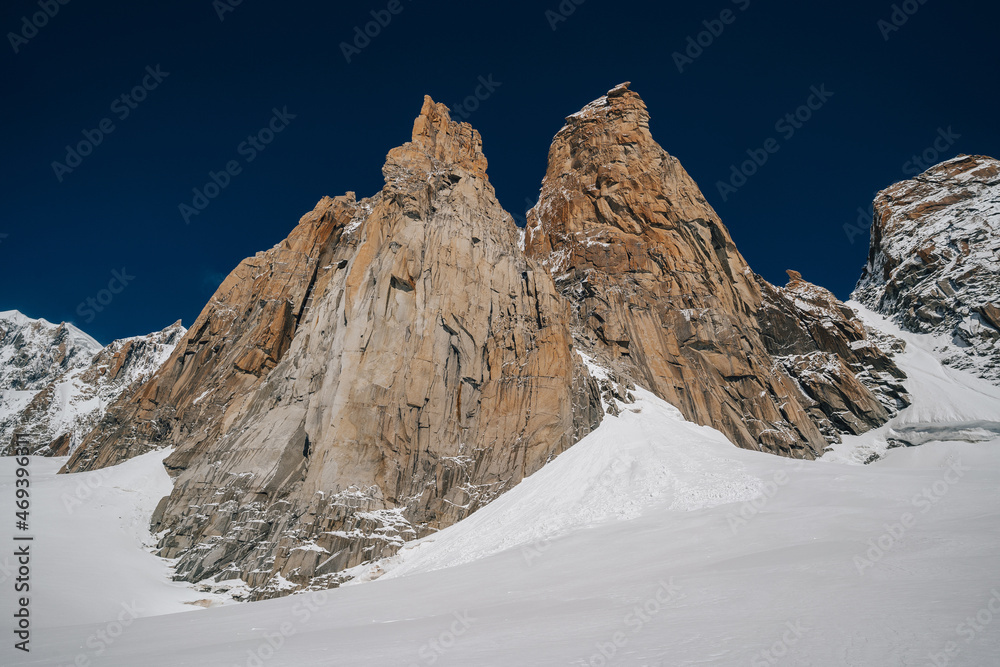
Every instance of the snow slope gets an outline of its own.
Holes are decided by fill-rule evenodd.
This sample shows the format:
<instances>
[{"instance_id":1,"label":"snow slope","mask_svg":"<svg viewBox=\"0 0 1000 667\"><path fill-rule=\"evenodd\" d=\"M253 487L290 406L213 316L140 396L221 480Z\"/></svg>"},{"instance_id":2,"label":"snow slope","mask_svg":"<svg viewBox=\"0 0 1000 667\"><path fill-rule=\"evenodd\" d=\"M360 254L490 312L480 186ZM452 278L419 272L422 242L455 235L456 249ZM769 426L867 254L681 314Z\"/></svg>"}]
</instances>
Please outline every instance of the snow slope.
<instances>
[{"instance_id":1,"label":"snow slope","mask_svg":"<svg viewBox=\"0 0 1000 667\"><path fill-rule=\"evenodd\" d=\"M358 574L373 581L322 593L134 620L93 664L127 666L240 665L255 666L404 665L851 665L1000 664L1000 539L1000 439L931 443L892 450L873 466L791 461L733 447L717 432L682 421L674 408L638 389L636 402L530 478L469 519L409 546L397 557ZM31 655L0 656L3 665L70 665L92 635L113 626L115 609L123 597L151 598L150 608L168 611L185 597L154 585L155 572L133 589L101 590L110 573L88 573L92 556L65 557L60 578L44 580L35 613L54 620L39 623ZM920 422L927 415L991 420L1000 406L954 370L941 376L913 343L907 353L914 376L915 418L901 412L899 424ZM146 558L134 541L105 550L128 563ZM103 605L93 610L54 611L84 596ZM51 516L46 526L53 536L69 528L67 518ZM97 509L68 538L98 527ZM51 495L76 476L53 479ZM109 488L108 503L120 504L124 495ZM950 381L943 393L936 382Z\"/></svg>"},{"instance_id":2,"label":"snow slope","mask_svg":"<svg viewBox=\"0 0 1000 667\"><path fill-rule=\"evenodd\" d=\"M386 579L448 567L480 559L514 546L540 544L571 531L614 520L625 521L637 518L652 506L678 512L689 511L749 500L761 494L762 480L746 471L741 453L718 431L685 421L677 409L638 387L635 391L638 401L619 417L607 416L602 426L517 487L516 491L506 494L462 522L460 531L449 529L405 546L397 556L356 572L363 581L388 568Z\"/></svg>"},{"instance_id":3,"label":"snow slope","mask_svg":"<svg viewBox=\"0 0 1000 667\"><path fill-rule=\"evenodd\" d=\"M149 518L161 498L169 493L172 484L161 463L169 451L159 451L135 458L115 468L73 475L56 475L66 458L29 457L31 486L30 530L24 534L33 535L31 573L33 623L40 636L50 629L79 623L86 619L114 619L125 604L138 603L140 616L157 615L193 609L182 603L198 599L198 594L189 587L169 581L169 563L144 550L150 541ZM0 523L0 540L5 544L0 561L0 577L4 591L4 617L13 600L6 594L12 586L12 551L13 517ZM0 457L0 498L13 510L16 458ZM10 664L1 658L0 664Z\"/></svg>"},{"instance_id":4,"label":"snow slope","mask_svg":"<svg viewBox=\"0 0 1000 667\"><path fill-rule=\"evenodd\" d=\"M975 442L1000 438L1000 388L965 371L941 364L938 351L939 339L935 334L918 334L907 331L880 315L855 302L848 302L866 325L891 334L906 342L906 350L894 359L908 377L906 382L913 404L880 428L858 436L844 436L842 443L832 446L832 451L825 456L826 460L861 463L874 455L881 456L887 451L890 441L913 445L934 441L950 440Z\"/></svg>"}]
</instances>

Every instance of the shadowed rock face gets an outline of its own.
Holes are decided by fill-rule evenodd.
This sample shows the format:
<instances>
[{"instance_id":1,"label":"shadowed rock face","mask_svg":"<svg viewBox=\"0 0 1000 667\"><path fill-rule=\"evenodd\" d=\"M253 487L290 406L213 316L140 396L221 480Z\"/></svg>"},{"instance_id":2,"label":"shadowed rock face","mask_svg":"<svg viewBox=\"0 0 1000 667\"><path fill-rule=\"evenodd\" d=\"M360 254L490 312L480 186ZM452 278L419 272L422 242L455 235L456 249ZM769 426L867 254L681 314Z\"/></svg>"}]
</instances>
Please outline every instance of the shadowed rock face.
<instances>
[{"instance_id":1,"label":"shadowed rock face","mask_svg":"<svg viewBox=\"0 0 1000 667\"><path fill-rule=\"evenodd\" d=\"M852 309L838 300L829 291L803 280L798 272L788 271L790 282L782 289L761 281L763 303L758 315L762 338L768 351L795 381L806 399L803 403L809 415L828 439L837 439L841 433L859 434L881 425L911 403L902 382L905 376L891 357L904 349L904 343L898 339L866 328Z\"/></svg>"},{"instance_id":2,"label":"shadowed rock face","mask_svg":"<svg viewBox=\"0 0 1000 667\"><path fill-rule=\"evenodd\" d=\"M761 289L776 298L779 292L755 275L735 247L729 233L684 168L654 141L648 129L649 115L640 97L623 84L570 117L553 141L539 203L530 213L525 246L527 255L540 261L553 275L562 294L573 304L574 332L581 346L680 408L688 419L720 429L737 445L795 457L814 458L836 434L825 422L824 410L817 405L831 397L810 394L790 378L787 369L771 355L758 316L768 303ZM832 411L846 408L870 427L886 420L878 400L844 368L844 391ZM796 316L786 322L796 334L812 339ZM815 343L830 352L850 347L837 340ZM863 427L850 419L849 432Z\"/></svg>"},{"instance_id":3,"label":"shadowed rock face","mask_svg":"<svg viewBox=\"0 0 1000 667\"><path fill-rule=\"evenodd\" d=\"M154 529L168 531L160 545L163 557L180 557L177 576L189 580L243 577L261 597L276 594L291 584L336 584L338 571L393 552L404 541L456 522L533 472L596 426L602 417L599 389L572 348L568 313L547 272L523 256L514 220L501 208L488 181L478 132L450 120L447 109L427 98L410 142L390 152L384 171L386 186L377 196L357 202L353 195L321 201L284 243L241 264L220 289L168 364L133 400L118 406L67 466L75 470L114 463L154 445L178 447L165 463L177 476L175 490L158 508Z\"/></svg>"},{"instance_id":4,"label":"shadowed rock face","mask_svg":"<svg viewBox=\"0 0 1000 667\"><path fill-rule=\"evenodd\" d=\"M900 325L914 332L939 334L943 361L1000 384L1000 205L1000 161L989 157L961 155L933 167L913 179L896 184L879 193L875 201L869 261L853 297L871 309L895 319Z\"/></svg>"}]
</instances>

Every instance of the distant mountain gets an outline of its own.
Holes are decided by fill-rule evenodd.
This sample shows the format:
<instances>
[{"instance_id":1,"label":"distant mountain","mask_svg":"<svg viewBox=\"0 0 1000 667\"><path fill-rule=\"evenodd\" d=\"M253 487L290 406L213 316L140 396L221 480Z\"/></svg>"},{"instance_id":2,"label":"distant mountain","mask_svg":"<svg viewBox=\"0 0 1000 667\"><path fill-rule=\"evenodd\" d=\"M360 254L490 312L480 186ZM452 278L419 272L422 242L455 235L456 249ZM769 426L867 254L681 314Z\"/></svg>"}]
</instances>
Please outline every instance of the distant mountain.
<instances>
[{"instance_id":1,"label":"distant mountain","mask_svg":"<svg viewBox=\"0 0 1000 667\"><path fill-rule=\"evenodd\" d=\"M1000 384L1000 161L989 157L962 155L932 167L913 179L898 183L877 194L868 263L853 298L912 332L935 334L939 339L937 354L948 364Z\"/></svg>"},{"instance_id":2,"label":"distant mountain","mask_svg":"<svg viewBox=\"0 0 1000 667\"><path fill-rule=\"evenodd\" d=\"M53 324L43 319L32 319L17 311L0 312L0 446L7 447L21 413L38 393L57 378L68 372L87 367L102 347L97 341L71 324Z\"/></svg>"},{"instance_id":3,"label":"distant mountain","mask_svg":"<svg viewBox=\"0 0 1000 667\"><path fill-rule=\"evenodd\" d=\"M130 388L148 378L163 362L186 332L179 322L161 331L149 335L117 340L105 347L71 324L54 325L42 319L34 320L16 311L0 312L0 444L5 448L11 443L15 433L26 434L34 452L41 455L67 455L97 423L106 408Z\"/></svg>"}]
</instances>

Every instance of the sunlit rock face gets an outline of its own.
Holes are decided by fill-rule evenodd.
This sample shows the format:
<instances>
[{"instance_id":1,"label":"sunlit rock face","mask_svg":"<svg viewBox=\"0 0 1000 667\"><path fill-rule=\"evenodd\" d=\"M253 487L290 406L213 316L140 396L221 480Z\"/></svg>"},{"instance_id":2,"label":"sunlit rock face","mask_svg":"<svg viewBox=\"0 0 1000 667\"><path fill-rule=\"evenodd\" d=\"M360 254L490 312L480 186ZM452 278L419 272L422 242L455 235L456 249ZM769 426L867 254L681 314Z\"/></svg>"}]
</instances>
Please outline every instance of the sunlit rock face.
<instances>
[{"instance_id":1,"label":"sunlit rock face","mask_svg":"<svg viewBox=\"0 0 1000 667\"><path fill-rule=\"evenodd\" d=\"M159 553L179 560L178 576L189 580L243 578L264 598L303 585L336 585L341 570L394 552L404 541L456 522L521 480L594 428L602 417L599 389L572 348L568 310L547 272L522 254L514 219L501 208L487 177L480 136L469 125L452 122L446 108L427 99L414 127L412 141L390 153L384 169L386 187L372 198L356 201L354 195L322 200L283 243L242 263L224 283L166 366L133 400L117 405L67 466L71 471L111 464L151 447L176 446L166 465L177 477L174 491L154 516L155 530L166 531Z\"/></svg>"},{"instance_id":2,"label":"sunlit rock face","mask_svg":"<svg viewBox=\"0 0 1000 667\"><path fill-rule=\"evenodd\" d=\"M808 352L851 350L846 341L831 331L832 340L814 340L797 313L797 305L754 274L736 248L725 226L681 164L658 145L649 132L649 114L641 98L624 83L572 116L554 138L539 202L529 215L525 252L548 268L562 294L573 304L573 328L579 345L681 409L688 419L720 429L738 446L802 458L814 458L839 434L882 424L888 418L880 403L846 365L819 381L837 383L837 396L803 386L789 375L803 376L803 371L775 357L785 355L772 340L787 335L811 340ZM790 331L778 333L772 315L786 306L792 313L783 324ZM833 426L827 414L846 410L852 416ZM865 329L855 322L849 329L863 339ZM840 320L850 317L837 310Z\"/></svg>"},{"instance_id":3,"label":"sunlit rock face","mask_svg":"<svg viewBox=\"0 0 1000 667\"><path fill-rule=\"evenodd\" d=\"M455 523L498 496L632 403L634 383L650 389L698 423L717 427L739 446L799 458L814 458L844 433L858 433L883 423L906 402L889 337L875 338L842 302L796 275L781 289L753 274L719 219L683 167L651 138L644 102L624 84L570 117L553 142L539 202L521 231L494 196L479 134L468 125L451 121L447 108L426 98L409 142L388 154L384 189L360 201L353 193L322 200L280 244L243 262L230 274L158 373L115 402L71 457L67 471L101 468L156 448L175 448L165 462L176 484L152 517L161 556L177 559L176 577L190 581L242 579L258 599L303 588L339 585L354 566L392 555L405 542Z\"/></svg>"}]
</instances>

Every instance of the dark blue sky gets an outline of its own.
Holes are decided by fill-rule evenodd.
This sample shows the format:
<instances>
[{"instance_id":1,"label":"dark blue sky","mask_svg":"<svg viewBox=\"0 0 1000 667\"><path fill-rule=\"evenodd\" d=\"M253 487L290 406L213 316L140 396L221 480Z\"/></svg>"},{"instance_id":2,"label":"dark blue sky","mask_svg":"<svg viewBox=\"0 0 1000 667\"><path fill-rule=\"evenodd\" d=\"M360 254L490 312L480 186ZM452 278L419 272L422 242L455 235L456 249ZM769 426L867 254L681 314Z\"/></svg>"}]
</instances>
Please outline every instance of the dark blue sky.
<instances>
[{"instance_id":1,"label":"dark blue sky","mask_svg":"<svg viewBox=\"0 0 1000 667\"><path fill-rule=\"evenodd\" d=\"M278 242L321 197L353 190L365 197L379 190L385 152L407 140L425 93L449 105L474 93L481 75L501 84L468 119L482 133L492 180L507 210L520 215L538 192L551 139L566 117L622 80L630 80L651 109L653 135L693 174L756 272L783 285L787 267L846 298L858 277L867 253L867 234L850 242L843 226L853 224L876 190L904 178L909 158L933 146L941 128L952 133L941 160L961 152L1000 155L1000 127L997 122L998 9L992 4L935 0L901 2L916 12L886 39L877 22L892 18L893 2L765 2L758 0L691 2L564 1L574 13L552 25L560 1L471 3L399 0L401 10L349 64L339 46L390 2L290 3L244 0L220 21L218 8L231 0L155 3L70 0L35 33L22 22L40 11L38 0L9 0L0 11L0 67L4 83L0 255L0 307L55 321L72 321L102 341L157 330L180 318L189 326L223 277L243 258ZM231 160L241 171L188 225L177 209ZM772 137L779 148L738 191L723 198L716 184ZM60 183L52 165L105 119L115 128ZM776 122L809 100L811 85L834 93L792 134ZM269 124L274 107L296 116L262 151L239 144ZM704 21L723 32L679 73L674 55L706 29ZM122 269L133 277L100 313L83 310ZM144 81L151 89L140 103L119 98ZM157 66L169 75L159 81L146 73Z\"/></svg>"}]
</instances>

